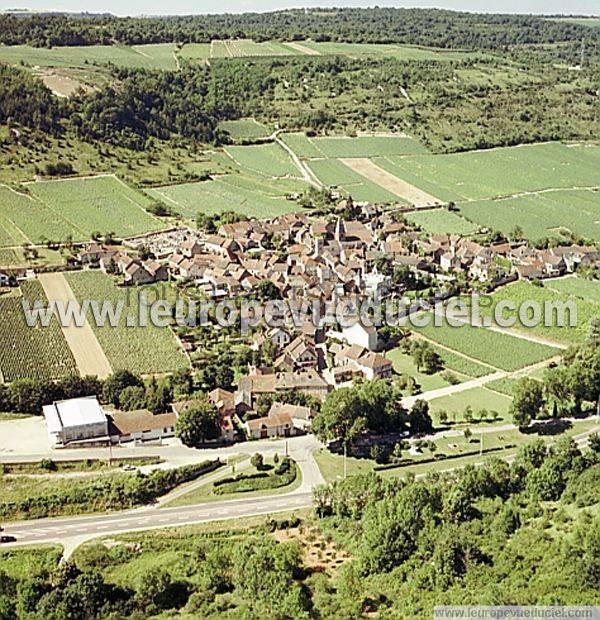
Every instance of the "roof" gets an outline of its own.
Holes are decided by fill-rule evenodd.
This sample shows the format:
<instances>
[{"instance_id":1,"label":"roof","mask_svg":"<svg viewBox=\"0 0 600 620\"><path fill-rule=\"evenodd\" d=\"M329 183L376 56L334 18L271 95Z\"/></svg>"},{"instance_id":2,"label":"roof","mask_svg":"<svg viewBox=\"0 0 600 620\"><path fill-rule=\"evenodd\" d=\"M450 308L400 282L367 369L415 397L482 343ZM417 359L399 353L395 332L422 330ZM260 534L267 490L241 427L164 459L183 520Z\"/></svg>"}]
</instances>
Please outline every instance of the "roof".
<instances>
[{"instance_id":1,"label":"roof","mask_svg":"<svg viewBox=\"0 0 600 620\"><path fill-rule=\"evenodd\" d=\"M246 422L247 428L251 431L260 430L262 426L269 428L274 428L288 425L290 427L294 424L291 417L288 412L275 413L271 413L265 417L249 420Z\"/></svg>"},{"instance_id":2,"label":"roof","mask_svg":"<svg viewBox=\"0 0 600 620\"><path fill-rule=\"evenodd\" d=\"M129 435L133 433L147 431L162 429L169 427L174 427L178 416L172 412L160 414L153 414L147 410L141 410L128 412L116 411L110 414L112 422L111 435L115 431L121 435Z\"/></svg>"},{"instance_id":3,"label":"roof","mask_svg":"<svg viewBox=\"0 0 600 620\"><path fill-rule=\"evenodd\" d=\"M43 412L49 432L60 432L65 428L69 428L95 424L107 423L107 418L99 403L96 396L85 397L61 401L43 407Z\"/></svg>"}]
</instances>

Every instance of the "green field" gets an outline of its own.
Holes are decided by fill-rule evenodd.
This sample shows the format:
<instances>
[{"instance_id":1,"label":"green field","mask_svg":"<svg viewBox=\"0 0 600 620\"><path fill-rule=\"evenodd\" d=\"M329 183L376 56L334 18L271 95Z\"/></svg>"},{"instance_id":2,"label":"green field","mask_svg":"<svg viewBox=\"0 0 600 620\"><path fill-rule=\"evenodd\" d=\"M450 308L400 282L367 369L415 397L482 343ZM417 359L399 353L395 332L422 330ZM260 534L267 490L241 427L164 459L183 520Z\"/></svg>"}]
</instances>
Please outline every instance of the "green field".
<instances>
[{"instance_id":1,"label":"green field","mask_svg":"<svg viewBox=\"0 0 600 620\"><path fill-rule=\"evenodd\" d=\"M436 209L411 212L405 215L406 220L420 227L425 231L432 234L440 234L445 233L452 234L469 235L477 232L477 226L461 217L455 213L444 209Z\"/></svg>"},{"instance_id":2,"label":"green field","mask_svg":"<svg viewBox=\"0 0 600 620\"><path fill-rule=\"evenodd\" d=\"M600 145L590 143L586 144L568 145L557 143L550 143L439 155L421 155L413 157L387 157L374 159L376 164L402 179L443 200L459 202L480 200L495 197L555 188L594 187L599 185L598 170L600 166Z\"/></svg>"},{"instance_id":3,"label":"green field","mask_svg":"<svg viewBox=\"0 0 600 620\"><path fill-rule=\"evenodd\" d=\"M149 199L126 185L113 176L28 183L21 193L0 185L0 246L19 246L25 243L40 243L44 240L65 241L69 236L76 241L88 240L94 231L105 232L111 231L118 236L131 236L163 227L162 222L143 209L151 203Z\"/></svg>"},{"instance_id":4,"label":"green field","mask_svg":"<svg viewBox=\"0 0 600 620\"><path fill-rule=\"evenodd\" d=\"M28 327L21 305L22 298L17 296L0 297L0 312L2 316L0 323L0 380L7 382L23 378L50 380L58 379L71 374L77 374L75 362L56 318L52 318L48 327ZM47 304L47 299L42 287L38 281L24 281L20 287L23 298L29 301L31 308L37 300Z\"/></svg>"},{"instance_id":5,"label":"green field","mask_svg":"<svg viewBox=\"0 0 600 620\"><path fill-rule=\"evenodd\" d=\"M426 327L413 329L436 343L483 363L505 371L513 371L536 363L549 358L556 354L558 350L552 347L482 328L474 327L468 324L458 327L451 327L445 320L440 327L434 326L433 319Z\"/></svg>"},{"instance_id":6,"label":"green field","mask_svg":"<svg viewBox=\"0 0 600 620\"><path fill-rule=\"evenodd\" d=\"M272 129L260 123L253 119L249 118L229 121L222 121L219 125L219 129L226 130L234 141L255 140L266 138L274 131Z\"/></svg>"},{"instance_id":7,"label":"green field","mask_svg":"<svg viewBox=\"0 0 600 620\"><path fill-rule=\"evenodd\" d=\"M270 177L294 177L298 178L302 175L286 151L277 143L246 146L228 146L225 150L234 161L244 169Z\"/></svg>"},{"instance_id":8,"label":"green field","mask_svg":"<svg viewBox=\"0 0 600 620\"><path fill-rule=\"evenodd\" d=\"M454 60L459 61L471 58L480 58L485 55L479 53L454 51L403 45L389 44L350 43L336 42L323 42L303 41L302 45L318 52L323 55L374 56L390 57L402 60L432 60L447 61Z\"/></svg>"},{"instance_id":9,"label":"green field","mask_svg":"<svg viewBox=\"0 0 600 620\"><path fill-rule=\"evenodd\" d=\"M391 135L382 136L374 135L367 135L356 137L309 137L300 133L292 133L288 134L282 134L281 139L301 158L311 159L327 158L325 159L403 155L412 155L428 153L426 149L417 141L407 136L399 135L395 136Z\"/></svg>"},{"instance_id":10,"label":"green field","mask_svg":"<svg viewBox=\"0 0 600 620\"><path fill-rule=\"evenodd\" d=\"M426 374L421 372L417 369L411 356L402 352L400 349L395 349L386 353L386 357L393 363L393 367L396 372L402 375L413 377L420 387L422 392L433 390L445 387L451 384L443 378L440 372L431 374Z\"/></svg>"},{"instance_id":11,"label":"green field","mask_svg":"<svg viewBox=\"0 0 600 620\"><path fill-rule=\"evenodd\" d=\"M189 363L170 327L160 328L153 325L149 320L147 326L127 327L126 322L128 314L138 318L139 308L137 293L140 289L136 288L118 288L112 278L99 271L69 272L65 275L80 304L83 299L109 301L116 305L121 300L125 306L118 326L112 327L107 324L103 327L97 326L93 320L89 321L92 328L113 369L126 369L143 374L169 372L188 367ZM164 282L164 293L170 296L169 286ZM151 302L157 297L149 292L149 301ZM147 287L152 291L154 287Z\"/></svg>"},{"instance_id":12,"label":"green field","mask_svg":"<svg viewBox=\"0 0 600 620\"><path fill-rule=\"evenodd\" d=\"M464 414L465 410L470 407L474 414L476 419L478 419L477 413L482 410L488 411L488 418L491 411L497 411L499 415L498 419L503 419L508 421L508 413L512 399L508 396L491 391L483 387L474 388L450 395L434 399L429 401L430 409L436 420L436 414L444 410L448 415L449 420L458 422L465 421Z\"/></svg>"},{"instance_id":13,"label":"green field","mask_svg":"<svg viewBox=\"0 0 600 620\"><path fill-rule=\"evenodd\" d=\"M562 278L554 279L544 281L544 288L588 301L600 304L600 281L596 280L591 280L580 277L566 277Z\"/></svg>"},{"instance_id":14,"label":"green field","mask_svg":"<svg viewBox=\"0 0 600 620\"><path fill-rule=\"evenodd\" d=\"M377 203L389 203L396 204L401 202L399 197L367 179L339 161L335 159L321 159L309 161L308 165L315 175L323 184L333 187L337 187L353 197L357 201L367 201Z\"/></svg>"},{"instance_id":15,"label":"green field","mask_svg":"<svg viewBox=\"0 0 600 620\"><path fill-rule=\"evenodd\" d=\"M110 63L120 67L134 68L176 70L176 64L174 56L175 44L151 44L130 47L122 45L106 46L86 46L39 48L27 46L0 46L0 61L15 65L24 64L37 67L47 68L51 67L60 68L86 68L96 65L102 66Z\"/></svg>"},{"instance_id":16,"label":"green field","mask_svg":"<svg viewBox=\"0 0 600 620\"><path fill-rule=\"evenodd\" d=\"M292 200L287 199L286 196L301 193L306 189L306 185L299 180L283 179L273 180L262 177L243 174L232 174L217 177L213 180L209 181L159 187L147 190L148 194L166 204L174 211L186 217L195 218L198 213L214 214L226 211L235 211L251 217L263 218L272 217L300 210L298 204Z\"/></svg>"},{"instance_id":17,"label":"green field","mask_svg":"<svg viewBox=\"0 0 600 620\"><path fill-rule=\"evenodd\" d=\"M538 303L542 312L542 320L535 327L524 327L518 316L513 329L526 333L531 333L564 344L578 343L586 337L592 317L600 316L600 306L596 300L591 301L573 296L566 291L560 291L561 283L566 282L569 278L559 280L550 280L543 286L539 286L523 281L519 281L497 290L492 295L492 308L481 308L481 314L490 316L497 303L501 300L511 300L518 308L523 302L531 300ZM570 300L576 308L576 316L572 315L573 321L576 317L577 325L572 327L568 324L569 314L565 314L565 326L560 328L557 324L556 316L552 313L550 324L545 326L544 320L550 313L544 313L544 304L556 302L569 302ZM573 284L565 285L576 289L578 280ZM595 291L595 295L598 296L598 287L593 287L594 283L590 283ZM585 289L581 288L579 293L585 295ZM552 288L556 284L558 288Z\"/></svg>"},{"instance_id":18,"label":"green field","mask_svg":"<svg viewBox=\"0 0 600 620\"><path fill-rule=\"evenodd\" d=\"M548 237L568 237L570 233L595 241L600 240L600 190L562 190L505 199L468 202L459 205L461 214L471 221L488 228L510 234L518 223L525 237L534 241Z\"/></svg>"}]
</instances>

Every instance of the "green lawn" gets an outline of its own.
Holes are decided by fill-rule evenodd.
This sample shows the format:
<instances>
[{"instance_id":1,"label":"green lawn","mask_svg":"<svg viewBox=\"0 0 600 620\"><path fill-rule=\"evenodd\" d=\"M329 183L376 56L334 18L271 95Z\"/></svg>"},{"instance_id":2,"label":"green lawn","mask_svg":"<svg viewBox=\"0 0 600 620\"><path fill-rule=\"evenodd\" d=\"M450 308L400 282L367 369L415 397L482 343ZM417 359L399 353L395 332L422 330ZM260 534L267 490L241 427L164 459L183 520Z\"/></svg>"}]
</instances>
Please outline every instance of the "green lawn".
<instances>
[{"instance_id":1,"label":"green lawn","mask_svg":"<svg viewBox=\"0 0 600 620\"><path fill-rule=\"evenodd\" d=\"M0 549L0 566L3 573L14 579L23 580L37 576L41 576L45 577L46 572L54 572L57 568L62 556L62 547L58 545L41 545L36 547L27 547L7 549Z\"/></svg>"},{"instance_id":2,"label":"green lawn","mask_svg":"<svg viewBox=\"0 0 600 620\"><path fill-rule=\"evenodd\" d=\"M103 326L98 326L89 313L88 320L113 369L126 369L143 374L168 372L189 367L189 362L170 327L155 327L149 320L147 326L127 327L126 322L128 315L138 318L139 306L137 292L141 290L149 290L148 302L152 303L156 298L157 289L161 299L171 299L172 292L168 283L160 283L158 287L124 288L117 287L113 279L100 271L67 272L66 277L75 295L80 303L86 299L112 302L115 306L119 301L123 303L123 309L118 326L112 327L107 323Z\"/></svg>"},{"instance_id":3,"label":"green lawn","mask_svg":"<svg viewBox=\"0 0 600 620\"><path fill-rule=\"evenodd\" d=\"M440 411L445 411L448 415L448 420L458 422L465 421L464 413L467 407L471 407L475 419L479 419L479 412L485 409L488 413L487 418L491 421L491 411L497 411L499 415L498 420L510 421L508 413L512 399L510 397L494 392L483 387L478 387L454 394L434 399L429 401L430 409L433 415L434 421L439 419L437 415Z\"/></svg>"}]
</instances>

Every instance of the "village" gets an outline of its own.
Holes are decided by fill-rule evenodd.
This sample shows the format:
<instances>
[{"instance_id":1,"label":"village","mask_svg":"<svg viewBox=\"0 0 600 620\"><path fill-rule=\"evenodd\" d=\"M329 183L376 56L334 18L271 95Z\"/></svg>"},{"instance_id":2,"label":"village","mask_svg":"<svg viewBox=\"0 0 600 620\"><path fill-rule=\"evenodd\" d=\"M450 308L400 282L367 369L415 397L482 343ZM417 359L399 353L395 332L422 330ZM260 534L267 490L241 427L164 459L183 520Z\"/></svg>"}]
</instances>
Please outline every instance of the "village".
<instances>
[{"instance_id":1,"label":"village","mask_svg":"<svg viewBox=\"0 0 600 620\"><path fill-rule=\"evenodd\" d=\"M486 243L457 235L430 235L407 223L401 214L345 199L330 217L312 217L300 212L263 220L242 219L234 215L212 233L181 227L131 238L118 245L90 243L77 250L75 268L103 270L125 287L168 282L209 301L246 298L311 301L324 309L318 321L306 319L300 326L289 320L278 327L258 326L243 338L225 331L221 337L251 347L261 362L249 365L233 387L218 385L207 394L219 414L220 435L213 443L230 443L238 440L290 436L309 432L315 410L331 391L357 380L390 379L394 373L392 361L386 357L386 350L397 332L377 328L361 320L341 328L325 310L340 299L377 299L384 302L410 296L422 299L416 310L430 308L429 303L474 290L488 292L517 279L532 281L563 276L596 263L600 258L598 248L574 244L537 249L524 240L502 240ZM89 426L81 413L74 414L73 428L69 429L69 403L61 416L59 403L45 408L48 431L53 446L96 445L105 441L114 443L160 441L173 437L177 416L193 402L173 402L170 410L154 416L147 411L109 412L107 417L95 400ZM180 345L189 353L203 344L193 330L180 330ZM85 398L82 410L91 407Z\"/></svg>"}]
</instances>

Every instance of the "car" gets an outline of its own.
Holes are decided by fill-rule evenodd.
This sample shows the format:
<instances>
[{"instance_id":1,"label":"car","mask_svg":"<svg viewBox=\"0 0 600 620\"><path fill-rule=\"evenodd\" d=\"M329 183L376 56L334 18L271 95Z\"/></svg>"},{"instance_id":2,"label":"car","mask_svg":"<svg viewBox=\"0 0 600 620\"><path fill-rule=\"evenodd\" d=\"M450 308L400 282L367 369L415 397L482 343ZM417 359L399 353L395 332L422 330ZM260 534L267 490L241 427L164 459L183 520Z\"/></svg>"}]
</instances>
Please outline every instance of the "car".
<instances>
[{"instance_id":1,"label":"car","mask_svg":"<svg viewBox=\"0 0 600 620\"><path fill-rule=\"evenodd\" d=\"M3 535L1 536L0 537L0 544L5 543L9 543L14 542L17 540L16 537L9 535Z\"/></svg>"},{"instance_id":2,"label":"car","mask_svg":"<svg viewBox=\"0 0 600 620\"><path fill-rule=\"evenodd\" d=\"M123 466L123 470L126 471L137 471L137 468L134 466L130 464L128 464Z\"/></svg>"}]
</instances>

